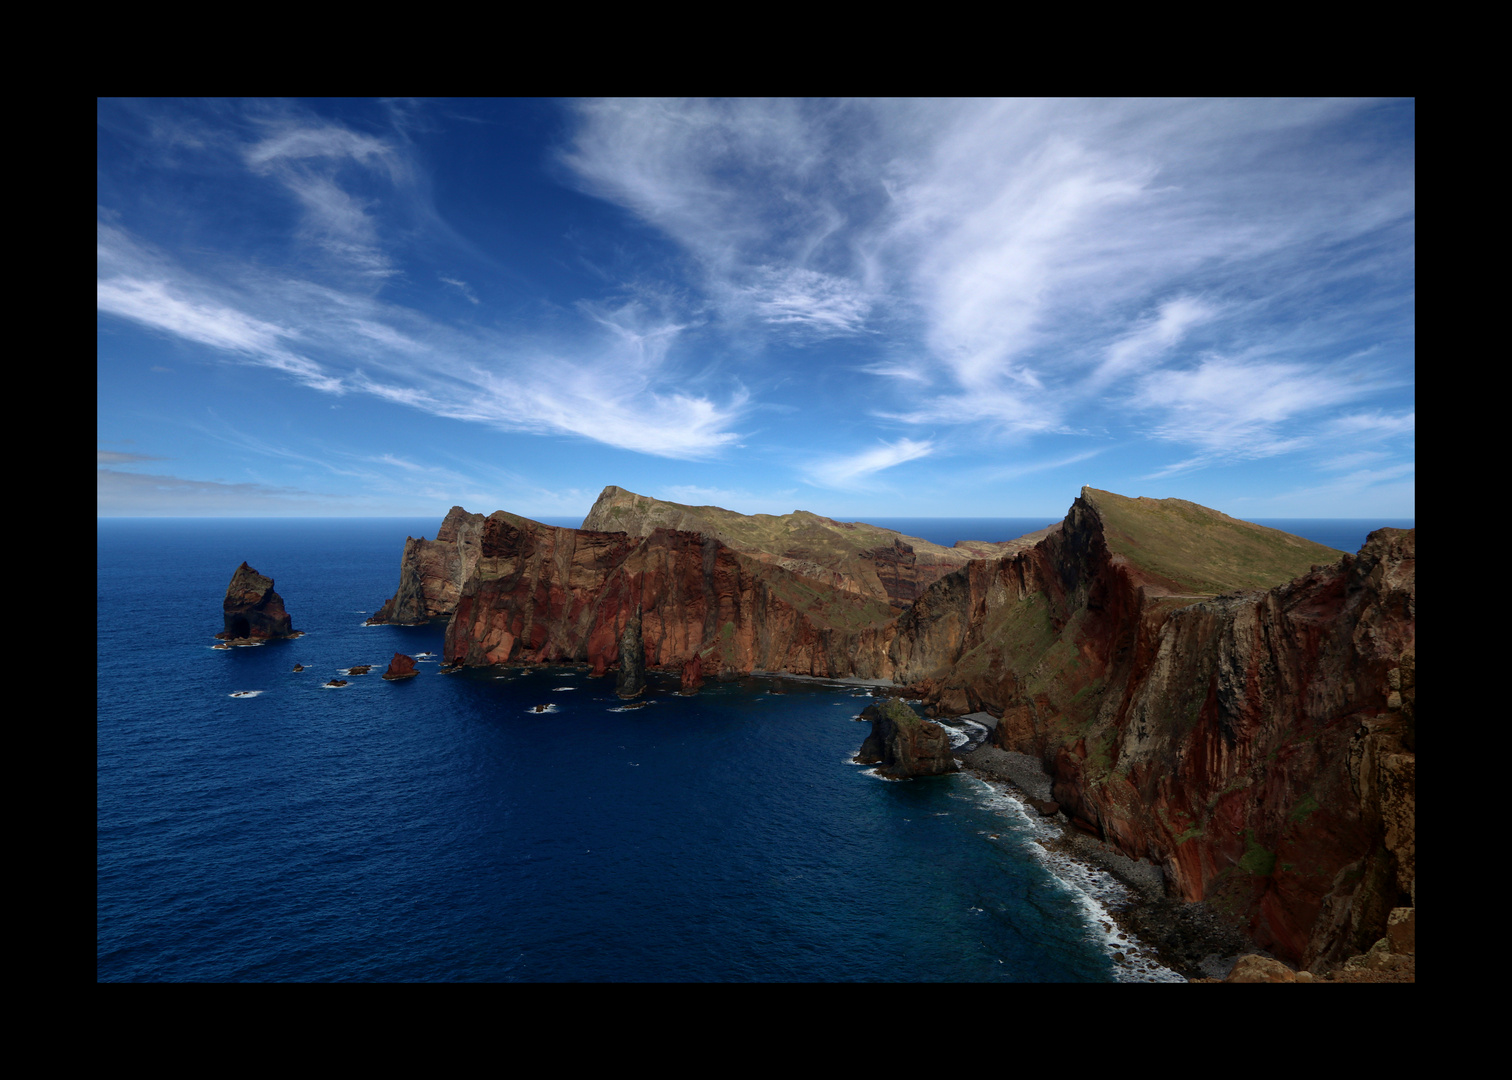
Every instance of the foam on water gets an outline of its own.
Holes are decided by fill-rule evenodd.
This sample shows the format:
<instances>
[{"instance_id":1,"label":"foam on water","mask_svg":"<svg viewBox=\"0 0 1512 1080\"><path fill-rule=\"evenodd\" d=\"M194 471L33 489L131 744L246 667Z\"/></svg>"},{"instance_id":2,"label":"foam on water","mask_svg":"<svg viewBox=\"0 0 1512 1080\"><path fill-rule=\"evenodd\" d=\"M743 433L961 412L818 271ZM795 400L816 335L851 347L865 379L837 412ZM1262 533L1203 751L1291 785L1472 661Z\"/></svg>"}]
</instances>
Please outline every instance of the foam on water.
<instances>
[{"instance_id":1,"label":"foam on water","mask_svg":"<svg viewBox=\"0 0 1512 1080\"><path fill-rule=\"evenodd\" d=\"M1182 975L1160 964L1153 951L1131 933L1120 930L1109 909L1124 906L1131 902L1131 891L1111 874L1061 853L1047 850L1035 839L1024 846L1069 892L1073 902L1083 915L1085 924L1113 961L1116 980L1123 982L1186 982ZM1030 838L1057 839L1061 830L1052 820L1032 811L1005 784L961 774L973 783L967 788L978 802L1005 817L1004 832L1015 831Z\"/></svg>"}]
</instances>

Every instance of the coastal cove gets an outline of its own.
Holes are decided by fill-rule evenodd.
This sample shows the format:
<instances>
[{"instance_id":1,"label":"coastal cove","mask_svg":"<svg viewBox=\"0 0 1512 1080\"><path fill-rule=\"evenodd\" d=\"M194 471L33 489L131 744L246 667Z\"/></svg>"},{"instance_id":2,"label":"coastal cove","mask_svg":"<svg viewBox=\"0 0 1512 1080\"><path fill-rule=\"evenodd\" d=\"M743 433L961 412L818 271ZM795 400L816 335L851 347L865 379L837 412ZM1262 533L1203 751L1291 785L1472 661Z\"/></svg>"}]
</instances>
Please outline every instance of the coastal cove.
<instances>
[{"instance_id":1,"label":"coastal cove","mask_svg":"<svg viewBox=\"0 0 1512 1080\"><path fill-rule=\"evenodd\" d=\"M893 784L851 761L868 728L854 721L886 680L827 680L763 673L706 682L697 696L679 695L677 678L653 670L646 695L628 704L584 665L480 666L441 675L446 624L363 625L394 586L397 537L434 535L435 519L102 520L98 524L98 977L103 981L1182 981L1134 931L1137 894L1096 864L1117 868L1118 857L1067 842L1062 826L1027 807L1006 778L1041 798L1034 779L1007 769L979 726L941 714L972 771ZM274 579L300 638L215 651L216 601L241 560ZM399 685L377 675L394 653L417 657L419 676ZM1001 538L972 518L970 538L996 542L1046 523L1000 520ZM1319 543L1345 537L1365 523L1320 522ZM145 617L119 618L124 595L153 597ZM916 521L907 531L943 546L965 536L927 535ZM1145 863L1122 876L1137 885L1159 869Z\"/></svg>"},{"instance_id":2,"label":"coastal cove","mask_svg":"<svg viewBox=\"0 0 1512 1080\"><path fill-rule=\"evenodd\" d=\"M437 674L443 626L362 626L363 620L394 587L396 540L434 530L435 521L100 521L98 535L97 974L99 980L1043 981L1175 980L1146 953L1131 954L1099 907L1124 900L1121 885L1035 846L1046 829L1001 790L965 774L930 782L884 783L849 762L867 729L852 720L869 701L864 689L766 678L711 685L691 699L654 674L647 707L623 712L610 680L570 668ZM301 639L213 651L225 578L243 559L275 580ZM419 678L384 684L376 673L395 651L421 656ZM320 685L359 662L381 665L337 690ZM152 597L131 622L118 617L120 596Z\"/></svg>"}]
</instances>

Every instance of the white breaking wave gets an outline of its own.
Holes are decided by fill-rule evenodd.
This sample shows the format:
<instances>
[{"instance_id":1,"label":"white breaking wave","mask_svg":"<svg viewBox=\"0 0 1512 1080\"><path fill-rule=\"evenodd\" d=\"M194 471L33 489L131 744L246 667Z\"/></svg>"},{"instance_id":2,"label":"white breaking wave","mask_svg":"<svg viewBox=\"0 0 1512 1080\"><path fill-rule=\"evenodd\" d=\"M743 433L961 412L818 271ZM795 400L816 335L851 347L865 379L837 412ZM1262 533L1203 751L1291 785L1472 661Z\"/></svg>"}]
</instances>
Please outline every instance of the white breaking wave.
<instances>
[{"instance_id":1,"label":"white breaking wave","mask_svg":"<svg viewBox=\"0 0 1512 1080\"><path fill-rule=\"evenodd\" d=\"M1058 852L1047 851L1036 839L1025 847L1069 891L1071 900L1081 914L1084 925L1113 961L1115 978L1121 982L1157 982L1186 983L1185 977L1161 964L1153 951L1133 934L1120 929L1108 910L1129 903L1131 890L1110 873ZM968 788L980 803L1005 817L1004 829L1025 832L1031 837L1047 840L1060 837L1060 827L1051 819L1030 811L1006 786L959 773L975 783Z\"/></svg>"}]
</instances>

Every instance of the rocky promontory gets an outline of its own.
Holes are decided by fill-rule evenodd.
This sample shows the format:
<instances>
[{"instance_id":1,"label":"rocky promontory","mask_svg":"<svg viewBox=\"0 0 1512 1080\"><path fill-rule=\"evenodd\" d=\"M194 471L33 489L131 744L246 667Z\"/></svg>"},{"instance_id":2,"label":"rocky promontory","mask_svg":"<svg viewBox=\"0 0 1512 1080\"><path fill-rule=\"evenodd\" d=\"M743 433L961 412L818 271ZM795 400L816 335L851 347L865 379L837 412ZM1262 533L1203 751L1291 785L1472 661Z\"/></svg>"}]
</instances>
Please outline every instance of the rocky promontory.
<instances>
[{"instance_id":1,"label":"rocky promontory","mask_svg":"<svg viewBox=\"0 0 1512 1080\"><path fill-rule=\"evenodd\" d=\"M244 561L234 572L223 601L223 630L214 636L230 644L261 642L302 636L302 632L295 631L282 599L274 590L274 580L260 574Z\"/></svg>"},{"instance_id":2,"label":"rocky promontory","mask_svg":"<svg viewBox=\"0 0 1512 1080\"><path fill-rule=\"evenodd\" d=\"M421 624L437 618L449 617L454 610L464 584L477 563L484 515L469 512L455 505L447 514L434 540L407 538L401 560L399 587L394 595L368 620L368 624Z\"/></svg>"},{"instance_id":3,"label":"rocky promontory","mask_svg":"<svg viewBox=\"0 0 1512 1080\"><path fill-rule=\"evenodd\" d=\"M1059 525L1006 544L965 543L942 557L895 533L798 512L781 518L665 503L610 487L580 529L556 528L500 511L484 519L455 507L436 542L408 541L391 615L449 615L443 658L447 667L585 662L596 676L625 668L621 651L637 621L643 663L691 685L766 670L813 677L889 680L932 715L990 714L994 749L1040 763L1053 788L1035 797L1065 815L1082 834L1158 871L1173 904L1204 901L1287 964L1325 968L1373 947L1393 910L1411 909L1415 886L1415 533L1382 529L1352 556L1182 500L1133 498L1085 487ZM895 715L870 752L887 768L938 760L926 721Z\"/></svg>"},{"instance_id":4,"label":"rocky promontory","mask_svg":"<svg viewBox=\"0 0 1512 1080\"><path fill-rule=\"evenodd\" d=\"M953 755L950 740L943 727L920 717L909 706L895 698L888 698L882 702L866 707L859 719L871 721L872 729L854 760L860 764L877 764L879 774L894 780L939 775L956 771L959 767Z\"/></svg>"}]
</instances>

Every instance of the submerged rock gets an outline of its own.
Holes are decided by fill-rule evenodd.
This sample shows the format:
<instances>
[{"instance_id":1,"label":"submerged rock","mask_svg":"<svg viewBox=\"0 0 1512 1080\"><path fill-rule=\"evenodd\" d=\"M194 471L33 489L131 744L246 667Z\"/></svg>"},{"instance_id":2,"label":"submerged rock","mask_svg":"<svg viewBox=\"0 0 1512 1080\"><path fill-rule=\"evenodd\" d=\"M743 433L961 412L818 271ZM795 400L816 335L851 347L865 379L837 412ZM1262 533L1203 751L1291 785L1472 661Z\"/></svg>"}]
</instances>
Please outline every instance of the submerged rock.
<instances>
[{"instance_id":1,"label":"submerged rock","mask_svg":"<svg viewBox=\"0 0 1512 1080\"><path fill-rule=\"evenodd\" d=\"M854 760L859 764L880 764L879 773L893 779L938 775L956 771L959 767L953 756L949 737L941 725L920 718L910 707L895 699L889 699L883 703L870 706L861 714L861 719L872 721L872 730Z\"/></svg>"},{"instance_id":2,"label":"submerged rock","mask_svg":"<svg viewBox=\"0 0 1512 1080\"><path fill-rule=\"evenodd\" d=\"M302 636L302 632L294 631L282 598L275 592L273 579L261 575L244 561L234 573L223 601L224 630L214 636L227 641L264 641Z\"/></svg>"}]
</instances>

